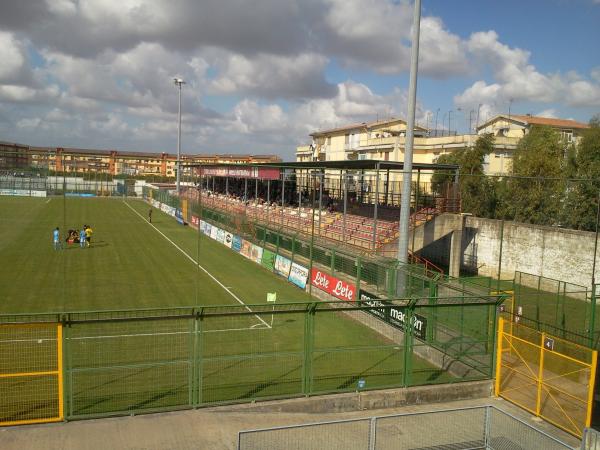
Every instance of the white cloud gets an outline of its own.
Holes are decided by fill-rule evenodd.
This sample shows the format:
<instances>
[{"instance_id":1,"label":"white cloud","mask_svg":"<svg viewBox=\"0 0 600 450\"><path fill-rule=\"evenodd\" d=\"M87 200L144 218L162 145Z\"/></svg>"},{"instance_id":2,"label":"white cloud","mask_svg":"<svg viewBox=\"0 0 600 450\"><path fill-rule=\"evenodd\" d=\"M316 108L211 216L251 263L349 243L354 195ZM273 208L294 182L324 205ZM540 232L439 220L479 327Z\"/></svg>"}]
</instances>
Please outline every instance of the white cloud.
<instances>
[{"instance_id":1,"label":"white cloud","mask_svg":"<svg viewBox=\"0 0 600 450\"><path fill-rule=\"evenodd\" d=\"M549 109L546 109L534 114L539 117L554 118L558 118L556 109L552 108Z\"/></svg>"},{"instance_id":2,"label":"white cloud","mask_svg":"<svg viewBox=\"0 0 600 450\"><path fill-rule=\"evenodd\" d=\"M13 81L17 80L26 63L26 59L24 53L24 47L11 33L0 31L0 82Z\"/></svg>"},{"instance_id":3,"label":"white cloud","mask_svg":"<svg viewBox=\"0 0 600 450\"><path fill-rule=\"evenodd\" d=\"M269 98L287 98L296 99L314 97L329 97L335 95L336 90L334 86L326 82L323 73L328 61L324 56L313 53L307 53L289 57L274 55L256 55L251 59L239 54L231 54L225 59L221 73L212 81L210 85L213 92L219 94L248 93Z\"/></svg>"},{"instance_id":4,"label":"white cloud","mask_svg":"<svg viewBox=\"0 0 600 450\"><path fill-rule=\"evenodd\" d=\"M467 106L482 103L492 110L500 110L511 101L524 101L546 103L560 103L572 106L600 106L600 83L583 79L580 75L572 71L564 75L558 74L544 74L538 71L529 61L531 56L530 52L517 48L511 48L503 43L499 42L497 33L493 31L473 33L468 42L468 49L476 60L485 65L491 67L495 82L490 84L482 80L477 81L461 93L455 96L454 101L459 106ZM597 81L598 74L595 69L590 75L591 79Z\"/></svg>"},{"instance_id":5,"label":"white cloud","mask_svg":"<svg viewBox=\"0 0 600 450\"><path fill-rule=\"evenodd\" d=\"M430 17L424 17L421 21L421 29L419 70L428 75L440 78L446 78L453 75L459 75L467 73L469 66L464 42L456 35L451 33L445 29L440 18Z\"/></svg>"},{"instance_id":6,"label":"white cloud","mask_svg":"<svg viewBox=\"0 0 600 450\"><path fill-rule=\"evenodd\" d=\"M77 11L77 7L76 3L72 0L46 0L45 2L49 12L56 15L61 16L71 17L75 15Z\"/></svg>"},{"instance_id":7,"label":"white cloud","mask_svg":"<svg viewBox=\"0 0 600 450\"><path fill-rule=\"evenodd\" d=\"M328 8L324 21L325 37L322 44L326 51L335 54L346 64L353 67L363 67L367 64L370 69L385 74L393 74L408 70L410 65L410 43L413 12L413 6L407 2L393 2L386 0L325 0ZM446 30L440 18L423 16L421 20L420 59L420 73L430 76L444 78L460 74L466 74L468 67L464 44L458 36Z\"/></svg>"}]
</instances>

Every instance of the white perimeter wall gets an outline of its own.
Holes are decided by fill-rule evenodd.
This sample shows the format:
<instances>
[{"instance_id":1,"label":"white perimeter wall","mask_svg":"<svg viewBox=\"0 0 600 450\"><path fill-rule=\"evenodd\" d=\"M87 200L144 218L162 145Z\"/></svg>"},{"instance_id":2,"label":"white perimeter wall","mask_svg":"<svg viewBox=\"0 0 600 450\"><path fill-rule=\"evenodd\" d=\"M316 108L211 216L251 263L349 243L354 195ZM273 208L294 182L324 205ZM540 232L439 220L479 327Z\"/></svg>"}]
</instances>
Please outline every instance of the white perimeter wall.
<instances>
[{"instance_id":1,"label":"white perimeter wall","mask_svg":"<svg viewBox=\"0 0 600 450\"><path fill-rule=\"evenodd\" d=\"M591 288L591 284L595 233L525 224L505 221L504 225L501 268L501 278L512 279L515 271L525 272L589 287ZM502 232L502 221L471 217L467 217L463 238L463 262L472 260L480 275L496 276L498 272L500 249L500 240ZM596 267L596 279L600 271L597 256Z\"/></svg>"}]
</instances>

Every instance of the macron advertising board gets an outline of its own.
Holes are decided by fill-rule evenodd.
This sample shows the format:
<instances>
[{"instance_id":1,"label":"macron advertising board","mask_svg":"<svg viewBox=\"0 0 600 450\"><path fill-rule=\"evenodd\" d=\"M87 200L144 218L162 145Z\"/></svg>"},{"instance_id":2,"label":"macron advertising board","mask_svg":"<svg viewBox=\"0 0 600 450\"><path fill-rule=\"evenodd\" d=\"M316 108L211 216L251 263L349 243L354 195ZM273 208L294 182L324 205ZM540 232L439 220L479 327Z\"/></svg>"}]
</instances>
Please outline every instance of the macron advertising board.
<instances>
[{"instance_id":1,"label":"macron advertising board","mask_svg":"<svg viewBox=\"0 0 600 450\"><path fill-rule=\"evenodd\" d=\"M405 308L398 307L382 308L382 306L392 305L392 303L364 290L360 290L360 301L364 304L376 308L366 311L394 327L402 330L406 330L406 313ZM422 340L426 339L427 318L415 313L411 318L412 327L415 336Z\"/></svg>"}]
</instances>

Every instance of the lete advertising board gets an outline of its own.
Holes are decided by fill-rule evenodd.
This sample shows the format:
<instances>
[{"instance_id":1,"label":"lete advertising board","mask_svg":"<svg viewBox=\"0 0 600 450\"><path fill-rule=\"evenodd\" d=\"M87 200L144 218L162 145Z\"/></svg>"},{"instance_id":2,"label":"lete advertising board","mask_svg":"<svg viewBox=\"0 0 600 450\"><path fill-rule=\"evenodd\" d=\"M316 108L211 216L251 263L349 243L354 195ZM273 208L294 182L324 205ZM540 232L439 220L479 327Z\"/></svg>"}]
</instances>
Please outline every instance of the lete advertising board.
<instances>
[{"instance_id":1,"label":"lete advertising board","mask_svg":"<svg viewBox=\"0 0 600 450\"><path fill-rule=\"evenodd\" d=\"M316 287L339 299L347 301L355 301L356 297L356 288L354 285L339 279L319 270L313 267L311 275L311 284Z\"/></svg>"},{"instance_id":2,"label":"lete advertising board","mask_svg":"<svg viewBox=\"0 0 600 450\"><path fill-rule=\"evenodd\" d=\"M296 263L292 263L291 266L289 275L288 280L294 284L302 289L305 289L309 273L309 269Z\"/></svg>"},{"instance_id":3,"label":"lete advertising board","mask_svg":"<svg viewBox=\"0 0 600 450\"><path fill-rule=\"evenodd\" d=\"M215 226L212 226L211 229L210 233L210 237L214 240L218 239L217 238L218 232L219 232L219 228Z\"/></svg>"},{"instance_id":4,"label":"lete advertising board","mask_svg":"<svg viewBox=\"0 0 600 450\"><path fill-rule=\"evenodd\" d=\"M404 330L406 325L406 309L399 307L384 308L392 304L391 302L384 300L373 294L360 289L360 300L363 304L374 307L374 309L366 311L396 328ZM427 318L415 313L411 319L415 336L422 340L426 340Z\"/></svg>"}]
</instances>

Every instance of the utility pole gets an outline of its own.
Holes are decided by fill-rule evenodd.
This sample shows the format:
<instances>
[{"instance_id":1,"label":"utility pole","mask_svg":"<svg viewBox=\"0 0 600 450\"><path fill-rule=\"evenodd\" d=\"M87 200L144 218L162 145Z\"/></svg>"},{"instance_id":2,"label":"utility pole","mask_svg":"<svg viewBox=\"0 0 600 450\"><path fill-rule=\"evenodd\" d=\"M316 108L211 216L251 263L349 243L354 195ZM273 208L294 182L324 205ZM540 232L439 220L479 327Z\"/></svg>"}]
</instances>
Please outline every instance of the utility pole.
<instances>
[{"instance_id":1,"label":"utility pole","mask_svg":"<svg viewBox=\"0 0 600 450\"><path fill-rule=\"evenodd\" d=\"M408 242L410 211L410 205L412 174L414 131L416 102L418 67L420 25L421 7L421 0L415 0L412 33L411 58L408 101L407 129L405 143L405 152L403 164L403 177L399 229L398 253L397 256L399 262L405 266L408 262ZM405 293L406 281L403 273L397 277L397 293L401 298Z\"/></svg>"},{"instance_id":2,"label":"utility pole","mask_svg":"<svg viewBox=\"0 0 600 450\"><path fill-rule=\"evenodd\" d=\"M181 148L181 88L183 84L186 84L184 80L177 77L173 79L176 86L178 86L178 128L177 151L177 158L176 181L176 190L178 197L180 193L180 184L181 162L181 158L180 154Z\"/></svg>"}]
</instances>

